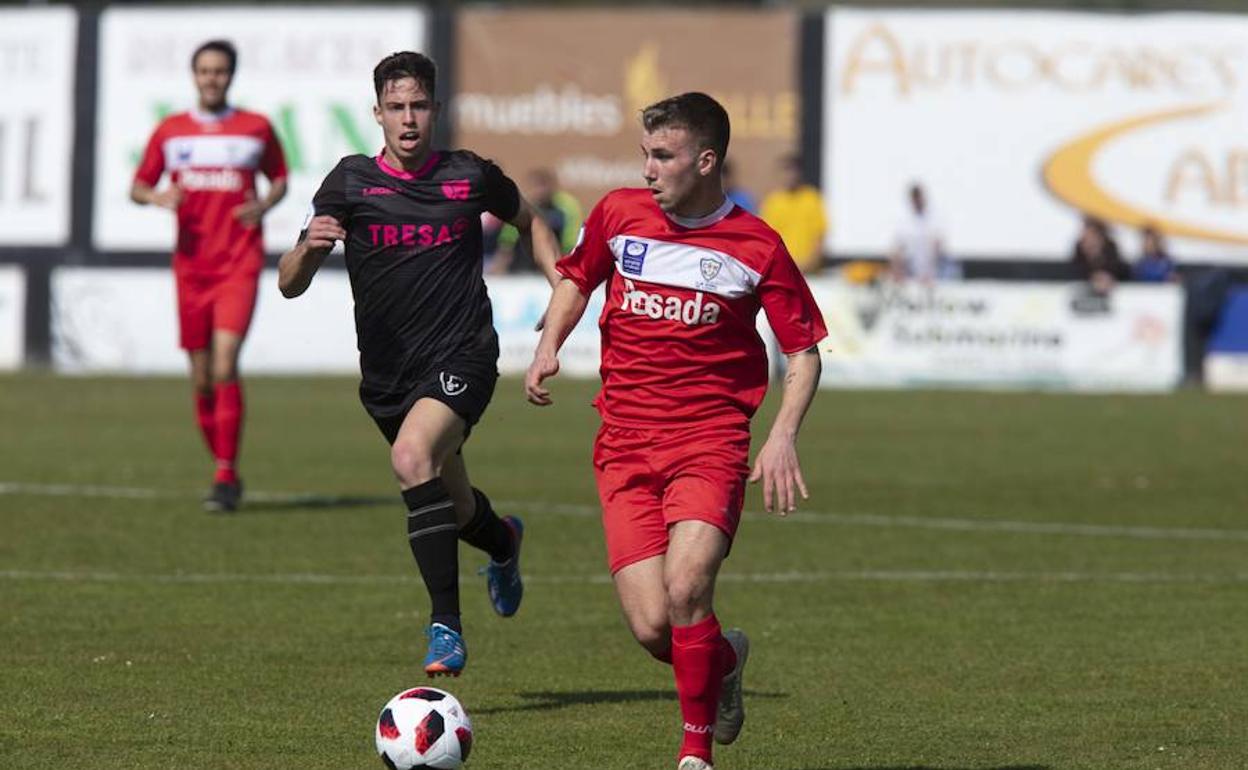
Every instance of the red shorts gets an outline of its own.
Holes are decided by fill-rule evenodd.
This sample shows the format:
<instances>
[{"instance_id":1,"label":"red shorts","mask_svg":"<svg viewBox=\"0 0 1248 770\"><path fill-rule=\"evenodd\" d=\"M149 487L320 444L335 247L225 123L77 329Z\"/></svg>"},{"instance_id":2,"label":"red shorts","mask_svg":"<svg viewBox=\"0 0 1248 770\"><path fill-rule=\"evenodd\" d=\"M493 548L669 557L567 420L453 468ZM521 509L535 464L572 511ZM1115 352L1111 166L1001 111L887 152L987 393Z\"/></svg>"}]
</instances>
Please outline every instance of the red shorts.
<instances>
[{"instance_id":1,"label":"red shorts","mask_svg":"<svg viewBox=\"0 0 1248 770\"><path fill-rule=\"evenodd\" d=\"M749 466L750 435L748 425L706 426L660 429L636 429L603 424L595 441L593 460L601 504L610 571L614 573L633 563L667 552L669 527L676 522L686 520L704 521L722 530L731 541L739 524Z\"/></svg>"},{"instance_id":2,"label":"red shorts","mask_svg":"<svg viewBox=\"0 0 1248 770\"><path fill-rule=\"evenodd\" d=\"M225 330L244 337L250 324L256 302L259 274L249 270L223 276L202 276L175 270L181 347L187 350L201 350L209 347L213 330Z\"/></svg>"}]
</instances>

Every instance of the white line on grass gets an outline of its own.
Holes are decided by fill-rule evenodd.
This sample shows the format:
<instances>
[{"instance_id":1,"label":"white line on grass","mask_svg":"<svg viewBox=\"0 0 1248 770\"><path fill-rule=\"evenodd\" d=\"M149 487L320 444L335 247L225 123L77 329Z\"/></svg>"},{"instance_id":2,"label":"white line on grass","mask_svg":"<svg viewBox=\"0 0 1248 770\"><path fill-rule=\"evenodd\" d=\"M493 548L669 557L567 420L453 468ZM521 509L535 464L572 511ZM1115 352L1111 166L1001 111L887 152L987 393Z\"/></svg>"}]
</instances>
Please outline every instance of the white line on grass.
<instances>
[{"instance_id":1,"label":"white line on grass","mask_svg":"<svg viewBox=\"0 0 1248 770\"><path fill-rule=\"evenodd\" d=\"M910 528L949 531L1120 538L1172 541L1221 541L1248 542L1248 530L1231 529L1163 527L1136 525L1103 525L1066 522L1040 522L984 518L978 519L806 511L801 511L788 515L785 520L798 523L889 528ZM0 482L0 495L56 496L98 498L187 500L194 496L186 492L145 488L63 484L33 484L18 482ZM600 512L597 506L539 501L498 500L496 506L521 512L598 518ZM249 491L246 499L256 502L314 506L339 500L345 505L368 499L360 496L342 496L308 493ZM770 520L776 518L748 511L752 517Z\"/></svg>"},{"instance_id":2,"label":"white line on grass","mask_svg":"<svg viewBox=\"0 0 1248 770\"><path fill-rule=\"evenodd\" d=\"M1097 584L1248 584L1248 573L1207 574L1048 572L956 571L932 570L861 570L857 571L841 571L750 573L721 573L718 580L732 583L773 583L778 584L844 582L964 583L1072 583ZM233 584L326 585L388 585L420 582L414 576L344 575L308 573L241 574L235 573L192 573L136 574L113 572L62 570L0 570L0 580L42 582L168 584ZM612 581L606 573L584 574L530 574L525 577L526 582L536 584L608 584ZM465 582L477 579L476 575L461 575L460 580Z\"/></svg>"}]
</instances>

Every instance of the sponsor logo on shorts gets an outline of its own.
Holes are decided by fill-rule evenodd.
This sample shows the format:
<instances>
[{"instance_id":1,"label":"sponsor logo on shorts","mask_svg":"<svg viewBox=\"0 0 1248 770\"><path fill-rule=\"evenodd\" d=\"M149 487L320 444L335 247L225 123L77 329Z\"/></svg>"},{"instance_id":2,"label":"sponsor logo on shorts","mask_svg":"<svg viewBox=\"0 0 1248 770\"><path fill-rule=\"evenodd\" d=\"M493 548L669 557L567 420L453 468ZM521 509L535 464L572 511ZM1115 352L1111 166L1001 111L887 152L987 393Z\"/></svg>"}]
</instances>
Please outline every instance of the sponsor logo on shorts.
<instances>
[{"instance_id":1,"label":"sponsor logo on shorts","mask_svg":"<svg viewBox=\"0 0 1248 770\"><path fill-rule=\"evenodd\" d=\"M468 382L459 376L444 371L439 373L440 384L445 395L453 397L464 393L468 388Z\"/></svg>"},{"instance_id":2,"label":"sponsor logo on shorts","mask_svg":"<svg viewBox=\"0 0 1248 770\"><path fill-rule=\"evenodd\" d=\"M624 272L636 275L641 275L643 271L645 258L648 248L648 244L638 241L630 240L626 240L624 246L622 260L622 268Z\"/></svg>"},{"instance_id":3,"label":"sponsor logo on shorts","mask_svg":"<svg viewBox=\"0 0 1248 770\"><path fill-rule=\"evenodd\" d=\"M379 186L375 186L373 187L367 187L362 189L362 195L367 197L370 196L391 195L398 194L397 190L391 188Z\"/></svg>"}]
</instances>

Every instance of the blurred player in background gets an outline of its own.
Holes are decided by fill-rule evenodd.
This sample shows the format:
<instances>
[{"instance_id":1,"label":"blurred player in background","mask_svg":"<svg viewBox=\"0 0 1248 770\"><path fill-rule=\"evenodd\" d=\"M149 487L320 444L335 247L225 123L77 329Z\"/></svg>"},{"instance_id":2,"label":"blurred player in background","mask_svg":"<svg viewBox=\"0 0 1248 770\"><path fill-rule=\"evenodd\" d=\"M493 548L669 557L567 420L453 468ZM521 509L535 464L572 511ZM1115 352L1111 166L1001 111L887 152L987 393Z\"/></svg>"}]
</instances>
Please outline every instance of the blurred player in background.
<instances>
[{"instance_id":1,"label":"blurred player in background","mask_svg":"<svg viewBox=\"0 0 1248 770\"><path fill-rule=\"evenodd\" d=\"M732 743L743 724L742 677L749 641L740 630L723 633L712 607L716 574L728 553L740 519L746 480L763 482L765 508L787 514L806 493L795 446L798 429L815 392L821 367L816 345L826 334L821 315L801 274L776 231L726 198L721 177L729 139L729 119L723 107L704 93L686 93L654 104L642 111L644 174L649 189L620 189L607 194L590 213L577 247L557 265L560 275L525 386L528 400L541 406L552 402L541 382L559 371L558 350L583 313L594 288L607 281L607 296L601 319L603 388L594 402L602 418L593 456L610 565L621 606L635 637L656 659L672 664L684 723L678 770L706 770L712 766L712 741ZM751 472L748 460L751 420L769 384L767 354L755 324L761 306L789 361L780 410Z\"/></svg>"},{"instance_id":2,"label":"blurred player in background","mask_svg":"<svg viewBox=\"0 0 1248 770\"><path fill-rule=\"evenodd\" d=\"M465 150L435 151L431 143L440 105L435 99L436 64L420 53L402 52L383 59L374 70L375 117L384 134L384 149L376 156L354 155L343 158L321 184L298 244L279 261L279 288L286 297L302 295L337 241L344 241L346 262L353 293L362 378L359 397L391 447L391 464L406 506L409 545L429 592L432 606L424 667L427 675L459 675L468 659L460 618L458 539L490 554L486 581L495 612L507 618L518 610L523 590L518 564L523 525L517 517L498 518L485 494L470 485L461 448L492 397L497 377L498 340L483 276L481 214L487 211L515 226L553 285L559 250L558 239L497 165Z\"/></svg>"},{"instance_id":3,"label":"blurred player in background","mask_svg":"<svg viewBox=\"0 0 1248 770\"><path fill-rule=\"evenodd\" d=\"M189 353L198 425L217 464L213 484L204 506L211 511L235 511L241 501L242 485L237 466L244 408L238 369L239 353L251 321L263 259L262 217L285 196L287 171L283 151L268 120L259 114L230 107L226 99L237 65L236 49L228 41L212 40L198 47L190 61L199 98L196 110L170 116L159 125L151 137L132 184L131 197L136 203L157 205L177 213L177 238L173 258L177 291L181 346ZM257 198L255 176L258 170L270 181L265 198ZM171 184L160 190L155 189L165 171L171 174Z\"/></svg>"},{"instance_id":4,"label":"blurred player in background","mask_svg":"<svg viewBox=\"0 0 1248 770\"><path fill-rule=\"evenodd\" d=\"M583 221L582 209L575 197L559 188L554 170L546 168L536 168L528 176L527 199L532 203L536 211L556 235L560 243L561 253L567 253L574 247ZM533 256L520 240L518 231L513 226L504 225L499 232L490 267L490 274L525 274L537 272L539 268Z\"/></svg>"}]
</instances>

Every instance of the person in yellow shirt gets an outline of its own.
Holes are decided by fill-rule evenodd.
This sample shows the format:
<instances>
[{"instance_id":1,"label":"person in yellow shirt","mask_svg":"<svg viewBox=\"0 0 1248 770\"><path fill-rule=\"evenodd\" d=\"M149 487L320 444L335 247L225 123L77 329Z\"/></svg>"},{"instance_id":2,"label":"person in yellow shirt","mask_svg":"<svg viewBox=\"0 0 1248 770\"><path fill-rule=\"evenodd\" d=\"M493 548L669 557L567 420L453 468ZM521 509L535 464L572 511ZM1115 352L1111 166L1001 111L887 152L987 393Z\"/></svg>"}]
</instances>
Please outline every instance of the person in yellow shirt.
<instances>
[{"instance_id":1,"label":"person in yellow shirt","mask_svg":"<svg viewBox=\"0 0 1248 770\"><path fill-rule=\"evenodd\" d=\"M827 226L824 204L818 189L802 181L800 157L790 154L783 159L782 164L784 175L783 187L768 194L763 200L760 211L761 218L780 234L789 252L800 269L807 274L817 273L822 265L822 245Z\"/></svg>"}]
</instances>

